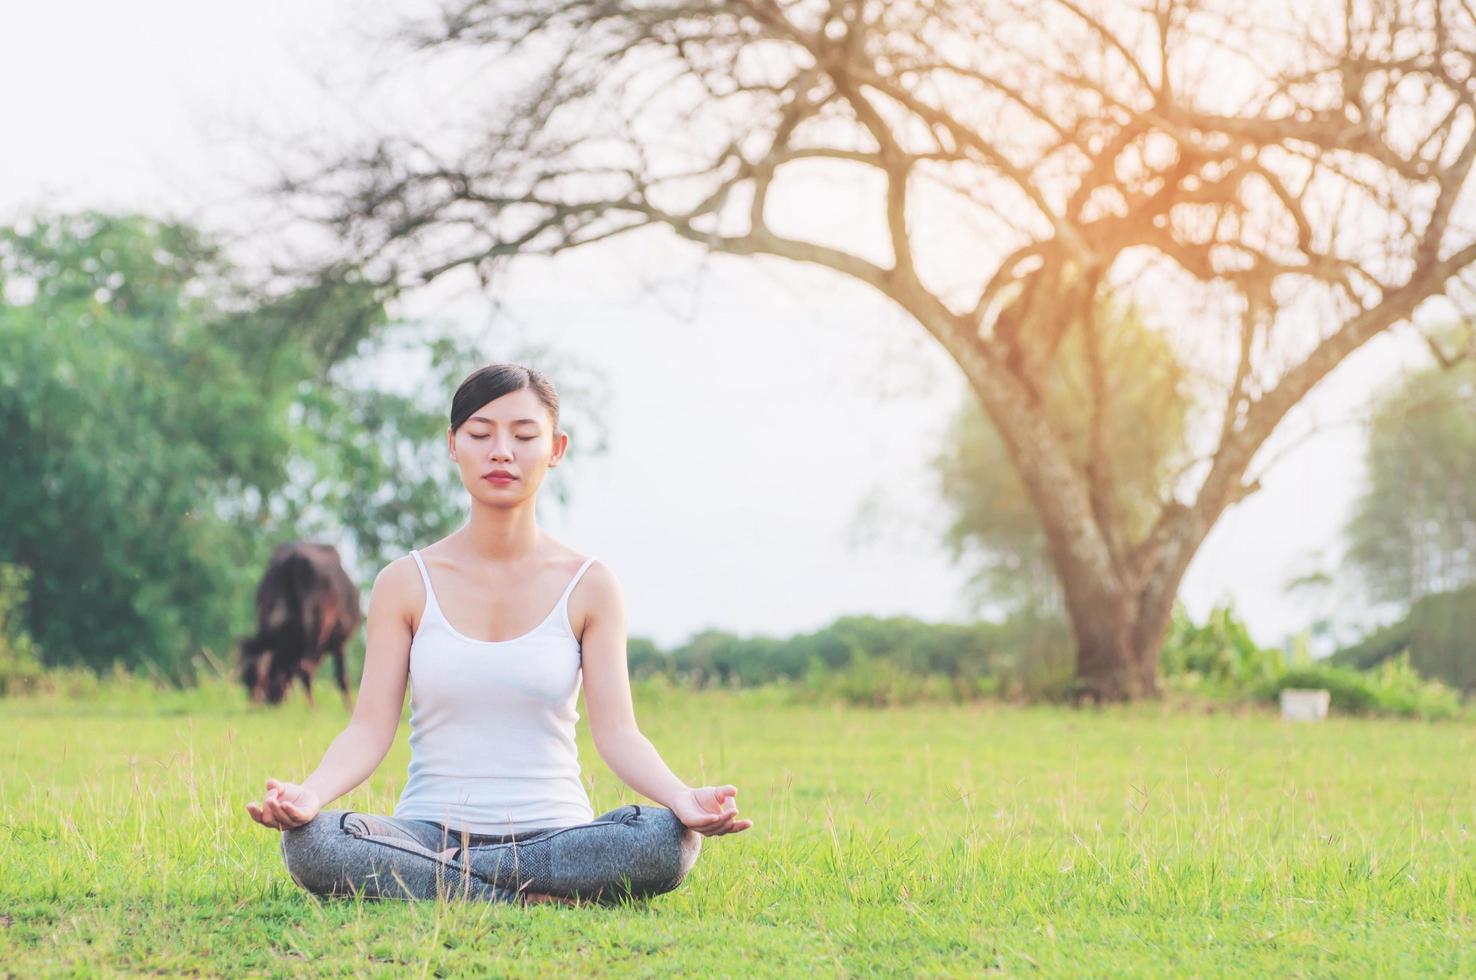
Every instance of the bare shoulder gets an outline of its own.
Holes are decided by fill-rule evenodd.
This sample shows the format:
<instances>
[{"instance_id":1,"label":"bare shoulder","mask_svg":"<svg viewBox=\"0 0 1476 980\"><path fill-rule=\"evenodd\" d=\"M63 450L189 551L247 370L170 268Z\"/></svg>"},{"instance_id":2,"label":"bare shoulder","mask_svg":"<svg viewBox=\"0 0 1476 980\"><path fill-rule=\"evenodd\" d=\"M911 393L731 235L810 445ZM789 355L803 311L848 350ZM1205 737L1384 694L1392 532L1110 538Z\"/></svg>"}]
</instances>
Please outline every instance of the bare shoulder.
<instances>
[{"instance_id":1,"label":"bare shoulder","mask_svg":"<svg viewBox=\"0 0 1476 980\"><path fill-rule=\"evenodd\" d=\"M603 561L599 559L593 559L585 571L578 584L575 591L583 590L587 593L618 593L620 587L618 579L614 571Z\"/></svg>"},{"instance_id":2,"label":"bare shoulder","mask_svg":"<svg viewBox=\"0 0 1476 980\"><path fill-rule=\"evenodd\" d=\"M624 602L622 589L614 571L603 560L595 559L584 572L569 599L569 616L577 637L583 638L585 626L594 621L606 622L624 616Z\"/></svg>"},{"instance_id":3,"label":"bare shoulder","mask_svg":"<svg viewBox=\"0 0 1476 980\"><path fill-rule=\"evenodd\" d=\"M371 607L382 613L387 613L408 622L413 621L415 612L422 606L424 598L424 586L413 557L407 553L384 566L376 576L372 588Z\"/></svg>"}]
</instances>

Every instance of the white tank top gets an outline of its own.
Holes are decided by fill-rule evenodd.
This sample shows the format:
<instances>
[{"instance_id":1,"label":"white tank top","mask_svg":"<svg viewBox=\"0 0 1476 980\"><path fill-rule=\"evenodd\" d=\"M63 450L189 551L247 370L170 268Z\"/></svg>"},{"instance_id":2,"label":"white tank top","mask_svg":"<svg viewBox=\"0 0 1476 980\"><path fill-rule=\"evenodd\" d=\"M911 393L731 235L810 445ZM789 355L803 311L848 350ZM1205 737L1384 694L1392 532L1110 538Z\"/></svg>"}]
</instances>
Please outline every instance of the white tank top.
<instances>
[{"instance_id":1,"label":"white tank top","mask_svg":"<svg viewBox=\"0 0 1476 980\"><path fill-rule=\"evenodd\" d=\"M565 589L553 610L531 631L508 641L481 641L463 635L450 625L437 602L426 565L417 551L411 551L425 586L426 602L410 651L411 726L408 778L393 816L435 821L457 830L488 834L510 834L533 829L561 827L592 821L595 817L581 778L575 738L576 704L582 676L582 650L567 613L568 597L594 558L587 559Z\"/></svg>"}]
</instances>

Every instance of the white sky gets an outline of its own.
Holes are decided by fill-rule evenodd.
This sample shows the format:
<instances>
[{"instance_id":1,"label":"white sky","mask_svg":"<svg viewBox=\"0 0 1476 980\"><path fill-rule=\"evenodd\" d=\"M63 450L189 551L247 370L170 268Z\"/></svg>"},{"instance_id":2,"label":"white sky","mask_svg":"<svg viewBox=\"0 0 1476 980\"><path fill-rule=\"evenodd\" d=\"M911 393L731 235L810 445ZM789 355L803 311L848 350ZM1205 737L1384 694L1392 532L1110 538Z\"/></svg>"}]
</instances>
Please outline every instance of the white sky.
<instances>
[{"instance_id":1,"label":"white sky","mask_svg":"<svg viewBox=\"0 0 1476 980\"><path fill-rule=\"evenodd\" d=\"M545 526L562 541L608 562L625 583L632 632L670 645L707 626L774 635L816 628L845 613L908 614L935 621L967 619L963 569L951 566L940 544L941 523L925 466L964 387L958 369L923 333L880 299L816 271L716 257L696 290L666 290L667 303L652 300L638 285L654 264L619 243L517 268L501 294L526 334L603 376L611 393L608 456L581 459L575 446L564 472L573 496L567 511L544 507ZM383 6L342 0L333 5L209 3L149 0L121 6L93 0L54 0L46 4L8 5L0 14L0 89L8 93L0 133L0 221L37 207L111 206L218 220L275 131L331 124L353 108L330 99L310 76L339 73L344 51L365 49L343 29ZM1190 569L1182 594L1197 617L1218 599L1233 597L1261 643L1276 643L1323 612L1282 587L1290 576L1339 553L1339 530L1360 483L1361 428L1344 423L1298 446L1263 479L1264 489L1223 518ZM1394 368L1420 356L1411 336L1383 337L1350 360L1284 428L1283 436L1353 416ZM406 313L483 320L486 307L464 296L425 294ZM1363 613L1349 602L1338 613L1347 622ZM869 500L876 520L858 520Z\"/></svg>"}]
</instances>

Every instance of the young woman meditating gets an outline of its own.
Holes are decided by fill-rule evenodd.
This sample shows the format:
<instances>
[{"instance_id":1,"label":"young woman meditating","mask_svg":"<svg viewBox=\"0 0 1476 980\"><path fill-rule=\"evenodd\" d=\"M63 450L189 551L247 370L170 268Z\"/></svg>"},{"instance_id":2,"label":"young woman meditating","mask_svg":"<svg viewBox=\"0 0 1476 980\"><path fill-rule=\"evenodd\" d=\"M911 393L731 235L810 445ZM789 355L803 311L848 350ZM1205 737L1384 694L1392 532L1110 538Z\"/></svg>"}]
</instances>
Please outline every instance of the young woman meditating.
<instances>
[{"instance_id":1,"label":"young woman meditating","mask_svg":"<svg viewBox=\"0 0 1476 980\"><path fill-rule=\"evenodd\" d=\"M694 864L703 837L746 831L753 821L739 818L733 785L689 787L669 769L634 719L626 660L626 616L620 584L607 567L549 537L536 523L536 498L546 472L563 460L569 437L559 429L558 395L543 373L519 365L494 363L467 376L452 400L447 445L470 497L470 521L447 537L388 564L375 579L370 599L364 671L351 721L329 746L316 770L299 785L267 778L264 800L246 803L253 820L281 832L281 849L288 872L297 884L317 894L357 894L377 898L466 898L502 902L613 900L659 894L676 888ZM407 681L412 682L409 778L392 816L322 808L367 780L390 749L398 727ZM581 780L574 732L581 675L594 745L611 770L631 788L662 805L627 804L595 817Z\"/></svg>"}]
</instances>

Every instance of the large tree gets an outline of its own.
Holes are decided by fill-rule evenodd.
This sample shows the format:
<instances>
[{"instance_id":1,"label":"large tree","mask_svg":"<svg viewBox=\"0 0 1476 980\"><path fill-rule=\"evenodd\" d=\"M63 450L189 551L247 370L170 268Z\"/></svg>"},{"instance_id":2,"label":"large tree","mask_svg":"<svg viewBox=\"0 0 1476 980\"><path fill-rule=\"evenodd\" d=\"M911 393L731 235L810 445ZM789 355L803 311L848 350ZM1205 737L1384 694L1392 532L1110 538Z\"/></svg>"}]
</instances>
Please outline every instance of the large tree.
<instances>
[{"instance_id":1,"label":"large tree","mask_svg":"<svg viewBox=\"0 0 1476 980\"><path fill-rule=\"evenodd\" d=\"M956 561L970 555L977 563L972 583L979 605L1055 618L1064 613L1060 584L1052 565L1048 543L1027 490L1013 466L1005 441L974 398L964 398L933 464L940 478L940 491L951 517L944 539ZM1139 539L1156 516L1161 489L1172 482L1172 471L1185 462L1189 382L1162 333L1146 324L1138 311L1109 305L1095 316L1102 368L1114 381L1114 398L1105 419L1115 456L1114 507L1130 536ZM1042 394L1043 408L1072 439L1066 448L1078 466L1084 466L1092 453L1087 434L1071 424L1092 368L1078 332L1064 337L1056 366Z\"/></svg>"},{"instance_id":2,"label":"large tree","mask_svg":"<svg viewBox=\"0 0 1476 980\"><path fill-rule=\"evenodd\" d=\"M218 242L188 225L132 214L85 213L35 216L0 229L0 562L29 569L25 624L47 665L148 668L178 681L193 676L201 648L223 655L251 623L256 580L275 546L289 537L316 536L335 542L370 570L461 520L459 485L441 450L445 399L469 361L444 339L436 346L442 386L420 399L384 392L365 379L365 357L414 324L386 320L376 288L348 279L268 300L246 291Z\"/></svg>"},{"instance_id":3,"label":"large tree","mask_svg":"<svg viewBox=\"0 0 1476 980\"><path fill-rule=\"evenodd\" d=\"M324 221L370 275L404 286L468 265L483 273L510 256L553 253L658 226L713 252L809 262L866 285L904 310L951 354L1004 441L1040 521L1074 630L1082 693L1111 700L1155 693L1157 657L1183 573L1218 517L1258 485L1251 463L1290 410L1350 354L1470 273L1476 253L1465 194L1476 149L1475 13L1465 1L1256 3L1234 0L827 0L615 3L602 0L456 2L404 32L416 49L460 67L481 59L494 103L478 127L445 127L428 139L386 135L291 174L282 189ZM1139 534L1115 506L1116 454L1106 419L1117 388L1098 356L1097 300L1108 289L1154 298L1175 317L1177 340L1204 353L1222 383L1203 431L1202 460L1166 491ZM887 244L878 252L848 229L789 230L801 211L769 207L789 178L817 166L874 177L873 209ZM1092 361L1076 417L1064 421L1047 411L1042 394L1064 336L1076 333ZM1078 461L1066 425L1085 433L1090 452ZM515 98L502 88L510 77L529 81Z\"/></svg>"}]
</instances>

